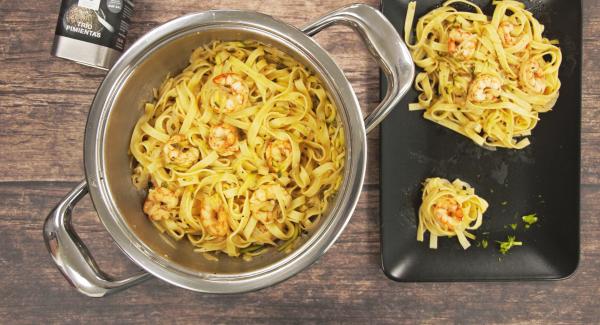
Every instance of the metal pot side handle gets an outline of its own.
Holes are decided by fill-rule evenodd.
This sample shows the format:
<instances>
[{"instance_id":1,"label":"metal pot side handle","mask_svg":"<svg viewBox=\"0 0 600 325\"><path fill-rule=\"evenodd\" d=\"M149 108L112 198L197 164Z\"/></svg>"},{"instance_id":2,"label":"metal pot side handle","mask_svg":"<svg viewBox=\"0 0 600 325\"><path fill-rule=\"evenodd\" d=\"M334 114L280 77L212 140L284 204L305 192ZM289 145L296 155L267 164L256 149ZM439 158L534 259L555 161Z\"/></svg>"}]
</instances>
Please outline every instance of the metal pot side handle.
<instances>
[{"instance_id":1,"label":"metal pot side handle","mask_svg":"<svg viewBox=\"0 0 600 325\"><path fill-rule=\"evenodd\" d=\"M101 297L127 288L135 285L150 278L150 274L142 272L128 278L117 280L112 278L100 270L87 248L72 228L71 219L72 210L76 203L88 193L88 188L85 180L79 184L65 197L61 201L48 216L44 224L43 234L46 245L56 265L68 281L80 292L91 297Z\"/></svg>"},{"instance_id":2,"label":"metal pot side handle","mask_svg":"<svg viewBox=\"0 0 600 325\"><path fill-rule=\"evenodd\" d=\"M371 6L363 4L352 4L329 13L312 23L300 29L310 37L332 25L341 24L349 26L359 33L371 53L377 61L387 80L386 95L378 106L365 119L365 126L367 133L373 130L390 112L409 89L414 78L415 70L410 53L404 42L393 26L381 12Z\"/></svg>"}]
</instances>

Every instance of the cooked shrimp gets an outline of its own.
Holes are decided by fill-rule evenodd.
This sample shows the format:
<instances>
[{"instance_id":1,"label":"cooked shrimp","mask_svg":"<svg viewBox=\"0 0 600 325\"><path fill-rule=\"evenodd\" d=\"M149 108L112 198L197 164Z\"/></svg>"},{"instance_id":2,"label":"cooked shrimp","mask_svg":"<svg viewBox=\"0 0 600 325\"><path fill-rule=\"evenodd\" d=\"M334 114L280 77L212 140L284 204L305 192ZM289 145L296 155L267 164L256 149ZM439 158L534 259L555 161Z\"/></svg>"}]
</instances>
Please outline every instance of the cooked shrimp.
<instances>
[{"instance_id":1,"label":"cooked shrimp","mask_svg":"<svg viewBox=\"0 0 600 325\"><path fill-rule=\"evenodd\" d=\"M442 197L437 203L433 205L433 212L436 219L449 229L453 229L452 223L461 221L463 217L463 213L462 208L458 202L454 198Z\"/></svg>"},{"instance_id":2,"label":"cooked shrimp","mask_svg":"<svg viewBox=\"0 0 600 325\"><path fill-rule=\"evenodd\" d=\"M223 123L218 125L210 127L208 143L210 147L218 153L223 156L231 155L239 151L239 136L238 129L230 124Z\"/></svg>"},{"instance_id":3,"label":"cooked shrimp","mask_svg":"<svg viewBox=\"0 0 600 325\"><path fill-rule=\"evenodd\" d=\"M224 237L228 234L229 230L227 219L228 214L217 196L209 196L202 193L194 202L192 210L193 215L198 216L201 223L207 234L217 237Z\"/></svg>"},{"instance_id":4,"label":"cooked shrimp","mask_svg":"<svg viewBox=\"0 0 600 325\"><path fill-rule=\"evenodd\" d=\"M199 159L200 155L199 150L191 145L187 140L185 136L181 134L178 134L171 137L164 146L163 151L165 162L168 164L172 164L187 168L191 166Z\"/></svg>"},{"instance_id":5,"label":"cooked shrimp","mask_svg":"<svg viewBox=\"0 0 600 325\"><path fill-rule=\"evenodd\" d=\"M502 40L503 45L507 47L515 44L515 38L510 34L514 31L515 27L512 23L504 21L505 22L500 23L498 30L498 34L499 34Z\"/></svg>"},{"instance_id":6,"label":"cooked shrimp","mask_svg":"<svg viewBox=\"0 0 600 325\"><path fill-rule=\"evenodd\" d=\"M487 100L490 101L498 98L500 95L502 85L502 81L498 77L487 75L478 75L475 79L471 84L468 94L468 99L473 102L482 102Z\"/></svg>"},{"instance_id":7,"label":"cooked shrimp","mask_svg":"<svg viewBox=\"0 0 600 325\"><path fill-rule=\"evenodd\" d=\"M275 140L269 142L266 149L266 153L265 153L268 166L275 169L278 169L280 164L284 162L291 154L292 150L292 146L288 140Z\"/></svg>"},{"instance_id":8,"label":"cooked shrimp","mask_svg":"<svg viewBox=\"0 0 600 325\"><path fill-rule=\"evenodd\" d=\"M284 206L288 206L292 199L285 189L280 185L277 184L273 185L262 185L253 193L250 199L250 208L255 218L264 223L269 223L274 221L278 215L279 211L279 207L277 199L277 192L282 194Z\"/></svg>"},{"instance_id":9,"label":"cooked shrimp","mask_svg":"<svg viewBox=\"0 0 600 325\"><path fill-rule=\"evenodd\" d=\"M477 40L475 35L471 33L465 31L460 28L455 28L449 31L448 46L448 51L451 55L464 58L468 58L472 57L475 51L477 44Z\"/></svg>"},{"instance_id":10,"label":"cooked shrimp","mask_svg":"<svg viewBox=\"0 0 600 325\"><path fill-rule=\"evenodd\" d=\"M178 207L179 199L177 195L169 189L160 187L154 189L150 189L147 197L145 201L143 206L143 210L152 220L156 221L165 220L169 219L172 211Z\"/></svg>"},{"instance_id":11,"label":"cooked shrimp","mask_svg":"<svg viewBox=\"0 0 600 325\"><path fill-rule=\"evenodd\" d=\"M521 65L520 72L520 80L523 85L527 88L532 90L537 93L544 93L546 86L546 82L543 71L538 60L533 59L528 61Z\"/></svg>"},{"instance_id":12,"label":"cooked shrimp","mask_svg":"<svg viewBox=\"0 0 600 325\"><path fill-rule=\"evenodd\" d=\"M213 105L214 110L219 113L231 113L244 107L248 101L249 91L248 87L240 75L235 73L223 73L213 78L213 82L221 87L226 92L223 97L220 97Z\"/></svg>"}]
</instances>

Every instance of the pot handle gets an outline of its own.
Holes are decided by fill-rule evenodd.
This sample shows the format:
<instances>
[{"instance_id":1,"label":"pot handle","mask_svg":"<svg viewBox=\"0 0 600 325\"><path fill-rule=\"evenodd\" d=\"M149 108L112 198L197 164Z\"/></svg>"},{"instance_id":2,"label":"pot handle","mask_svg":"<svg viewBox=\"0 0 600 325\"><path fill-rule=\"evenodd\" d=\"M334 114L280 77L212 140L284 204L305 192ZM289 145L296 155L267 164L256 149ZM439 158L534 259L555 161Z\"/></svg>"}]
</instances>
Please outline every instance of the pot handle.
<instances>
[{"instance_id":1,"label":"pot handle","mask_svg":"<svg viewBox=\"0 0 600 325\"><path fill-rule=\"evenodd\" d=\"M79 184L65 197L58 204L45 220L43 232L45 242L50 254L58 268L68 281L80 292L91 297L101 297L130 287L150 278L150 274L142 272L124 279L115 280L100 270L87 248L72 228L71 217L73 207L89 192L86 180Z\"/></svg>"},{"instance_id":2,"label":"pot handle","mask_svg":"<svg viewBox=\"0 0 600 325\"><path fill-rule=\"evenodd\" d=\"M381 12L367 4L352 4L329 13L300 29L308 35L313 36L328 26L339 24L350 26L361 36L370 52L377 61L387 80L386 95L378 106L365 118L365 126L367 133L373 130L390 112L409 89L414 78L415 70L410 53L402 39L393 26Z\"/></svg>"}]
</instances>

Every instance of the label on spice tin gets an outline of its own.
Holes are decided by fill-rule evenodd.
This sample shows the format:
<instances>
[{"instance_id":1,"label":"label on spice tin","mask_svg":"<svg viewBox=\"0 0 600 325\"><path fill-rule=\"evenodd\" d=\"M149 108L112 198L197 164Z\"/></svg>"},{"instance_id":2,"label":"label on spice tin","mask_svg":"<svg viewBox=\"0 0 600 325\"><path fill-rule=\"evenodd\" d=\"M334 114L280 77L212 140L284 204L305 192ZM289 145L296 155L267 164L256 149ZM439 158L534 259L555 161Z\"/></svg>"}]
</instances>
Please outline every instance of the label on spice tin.
<instances>
[{"instance_id":1,"label":"label on spice tin","mask_svg":"<svg viewBox=\"0 0 600 325\"><path fill-rule=\"evenodd\" d=\"M91 43L121 51L124 49L125 41L130 22L130 18L133 12L133 3L128 0L63 0L56 29L56 35L67 37Z\"/></svg>"}]
</instances>

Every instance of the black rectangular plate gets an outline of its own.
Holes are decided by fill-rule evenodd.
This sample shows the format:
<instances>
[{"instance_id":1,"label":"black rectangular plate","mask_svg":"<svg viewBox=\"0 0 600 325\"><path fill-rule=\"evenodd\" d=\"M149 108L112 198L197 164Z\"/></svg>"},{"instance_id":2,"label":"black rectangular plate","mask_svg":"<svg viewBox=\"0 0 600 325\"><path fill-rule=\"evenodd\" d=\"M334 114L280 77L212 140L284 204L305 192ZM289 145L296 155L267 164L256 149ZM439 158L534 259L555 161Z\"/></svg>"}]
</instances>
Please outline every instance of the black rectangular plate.
<instances>
[{"instance_id":1,"label":"black rectangular plate","mask_svg":"<svg viewBox=\"0 0 600 325\"><path fill-rule=\"evenodd\" d=\"M559 74L562 84L558 101L552 112L541 114L541 119L530 138L532 144L521 151L502 149L491 151L479 147L469 139L441 126L424 119L421 112L408 112L408 104L416 101L418 94L413 88L381 125L381 250L383 271L390 278L397 281L481 281L562 279L571 275L578 267L580 243L579 223L580 175L581 79L582 24L581 1L549 0L525 1L526 6L546 28L544 36L559 40L563 55L563 61ZM475 232L478 240L487 239L489 245L486 249L476 246L477 241L467 250L463 250L456 238L440 238L437 250L428 249L428 235L423 242L416 242L416 229L423 181L428 177L459 178L471 184L490 204L482 226ZM402 36L408 0L382 0L383 12ZM496 240L505 240L509 234L524 242L524 246L514 248L506 255L499 254ZM441 0L418 0L416 18L442 4ZM529 229L524 229L521 216L537 212L540 221ZM489 15L494 11L490 1L475 1ZM518 223L518 230L511 229L508 224ZM382 77L382 89L387 89Z\"/></svg>"}]
</instances>

